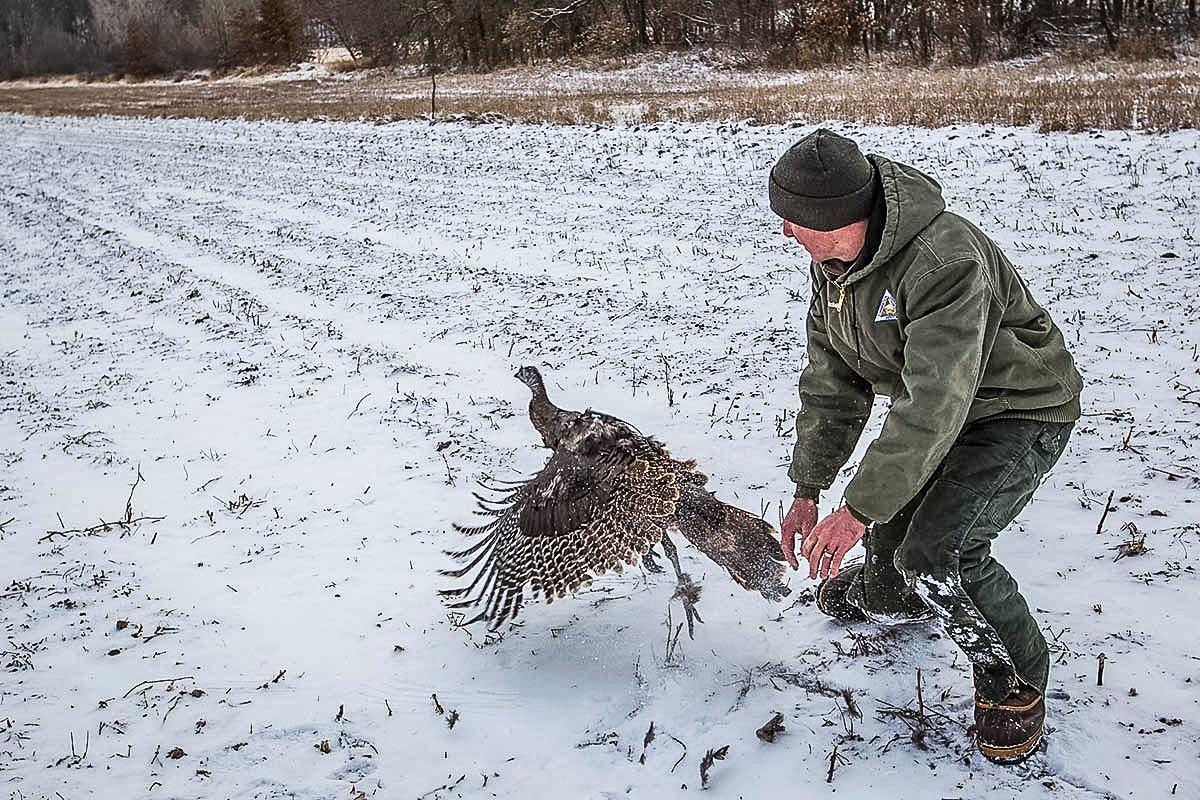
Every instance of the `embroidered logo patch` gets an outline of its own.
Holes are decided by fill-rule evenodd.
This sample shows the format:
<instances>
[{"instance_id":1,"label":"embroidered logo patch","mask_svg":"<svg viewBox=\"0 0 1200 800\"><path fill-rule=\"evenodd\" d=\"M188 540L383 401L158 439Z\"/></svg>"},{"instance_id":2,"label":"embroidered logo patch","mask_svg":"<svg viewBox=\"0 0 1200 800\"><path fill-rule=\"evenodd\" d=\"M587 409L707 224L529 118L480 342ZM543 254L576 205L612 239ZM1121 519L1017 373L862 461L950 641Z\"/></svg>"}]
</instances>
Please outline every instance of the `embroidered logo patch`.
<instances>
[{"instance_id":1,"label":"embroidered logo patch","mask_svg":"<svg viewBox=\"0 0 1200 800\"><path fill-rule=\"evenodd\" d=\"M877 323L887 321L894 321L897 319L896 314L897 309L895 296L889 290L885 290L882 296L874 321Z\"/></svg>"}]
</instances>

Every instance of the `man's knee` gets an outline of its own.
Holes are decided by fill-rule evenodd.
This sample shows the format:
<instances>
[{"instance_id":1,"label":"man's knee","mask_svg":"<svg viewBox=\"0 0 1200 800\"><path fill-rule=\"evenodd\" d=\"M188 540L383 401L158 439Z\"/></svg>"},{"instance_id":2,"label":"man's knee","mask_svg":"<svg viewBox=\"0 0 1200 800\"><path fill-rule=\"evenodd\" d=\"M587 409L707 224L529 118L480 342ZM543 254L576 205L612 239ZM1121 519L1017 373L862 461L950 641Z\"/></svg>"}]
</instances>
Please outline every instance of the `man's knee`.
<instances>
[{"instance_id":1,"label":"man's knee","mask_svg":"<svg viewBox=\"0 0 1200 800\"><path fill-rule=\"evenodd\" d=\"M909 536L897 550L894 557L894 565L903 577L910 589L938 614L945 617L964 595L968 596L967 577L962 570L963 562L957 549L945 537L940 541L920 540Z\"/></svg>"},{"instance_id":2,"label":"man's knee","mask_svg":"<svg viewBox=\"0 0 1200 800\"><path fill-rule=\"evenodd\" d=\"M987 548L970 548L960 553L950 550L942 550L907 542L895 552L894 565L910 586L923 595L936 594L939 586L958 586L973 599L977 588L996 583L998 566Z\"/></svg>"},{"instance_id":3,"label":"man's knee","mask_svg":"<svg viewBox=\"0 0 1200 800\"><path fill-rule=\"evenodd\" d=\"M911 583L920 576L936 577L947 573L945 565L947 554L928 542L921 541L915 537L908 536L894 552L893 561L895 569Z\"/></svg>"}]
</instances>

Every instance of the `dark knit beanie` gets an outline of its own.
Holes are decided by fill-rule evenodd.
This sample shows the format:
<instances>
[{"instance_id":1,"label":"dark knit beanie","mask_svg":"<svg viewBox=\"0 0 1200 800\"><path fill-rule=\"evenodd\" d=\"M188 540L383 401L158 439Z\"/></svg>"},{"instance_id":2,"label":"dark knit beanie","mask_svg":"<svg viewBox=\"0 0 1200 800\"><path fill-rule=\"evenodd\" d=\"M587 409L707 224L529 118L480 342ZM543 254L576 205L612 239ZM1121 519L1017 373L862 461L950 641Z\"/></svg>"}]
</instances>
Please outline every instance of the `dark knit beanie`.
<instances>
[{"instance_id":1,"label":"dark knit beanie","mask_svg":"<svg viewBox=\"0 0 1200 800\"><path fill-rule=\"evenodd\" d=\"M797 142L782 155L770 173L769 196L772 210L786 220L806 228L824 231L833 230L867 218L873 206L875 189L874 168L852 140L825 129L818 129Z\"/></svg>"}]
</instances>

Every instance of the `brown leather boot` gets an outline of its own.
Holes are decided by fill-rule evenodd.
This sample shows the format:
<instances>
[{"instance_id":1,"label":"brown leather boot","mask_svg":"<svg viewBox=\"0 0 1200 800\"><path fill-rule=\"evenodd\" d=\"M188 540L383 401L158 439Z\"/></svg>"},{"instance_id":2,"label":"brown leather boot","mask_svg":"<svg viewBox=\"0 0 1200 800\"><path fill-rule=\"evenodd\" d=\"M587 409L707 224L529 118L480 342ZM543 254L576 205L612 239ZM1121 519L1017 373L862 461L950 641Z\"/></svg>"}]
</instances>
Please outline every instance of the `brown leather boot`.
<instances>
[{"instance_id":1,"label":"brown leather boot","mask_svg":"<svg viewBox=\"0 0 1200 800\"><path fill-rule=\"evenodd\" d=\"M1022 684L1001 702L989 701L976 694L975 713L975 733L978 746L982 754L992 762L1006 765L1019 764L1035 752L1043 736L1045 712L1044 698L1036 689Z\"/></svg>"},{"instance_id":2,"label":"brown leather boot","mask_svg":"<svg viewBox=\"0 0 1200 800\"><path fill-rule=\"evenodd\" d=\"M851 586L859 579L864 564L857 562L849 565L840 570L836 576L821 581L816 590L816 603L818 610L827 615L844 622L864 622L868 619L861 609L848 602L847 593Z\"/></svg>"}]
</instances>

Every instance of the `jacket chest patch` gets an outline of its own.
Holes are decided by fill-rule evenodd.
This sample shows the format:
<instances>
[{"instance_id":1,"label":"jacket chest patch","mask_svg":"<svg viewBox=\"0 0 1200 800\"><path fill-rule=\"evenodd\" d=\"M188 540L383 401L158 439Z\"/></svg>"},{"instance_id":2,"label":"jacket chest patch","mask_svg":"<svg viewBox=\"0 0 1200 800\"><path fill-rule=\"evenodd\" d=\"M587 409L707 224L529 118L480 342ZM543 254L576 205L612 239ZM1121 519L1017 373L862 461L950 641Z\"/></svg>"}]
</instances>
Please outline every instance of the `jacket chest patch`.
<instances>
[{"instance_id":1,"label":"jacket chest patch","mask_svg":"<svg viewBox=\"0 0 1200 800\"><path fill-rule=\"evenodd\" d=\"M885 289L882 295L878 309L874 319L876 323L888 321L897 321L896 313L897 309L896 299L890 291Z\"/></svg>"}]
</instances>

